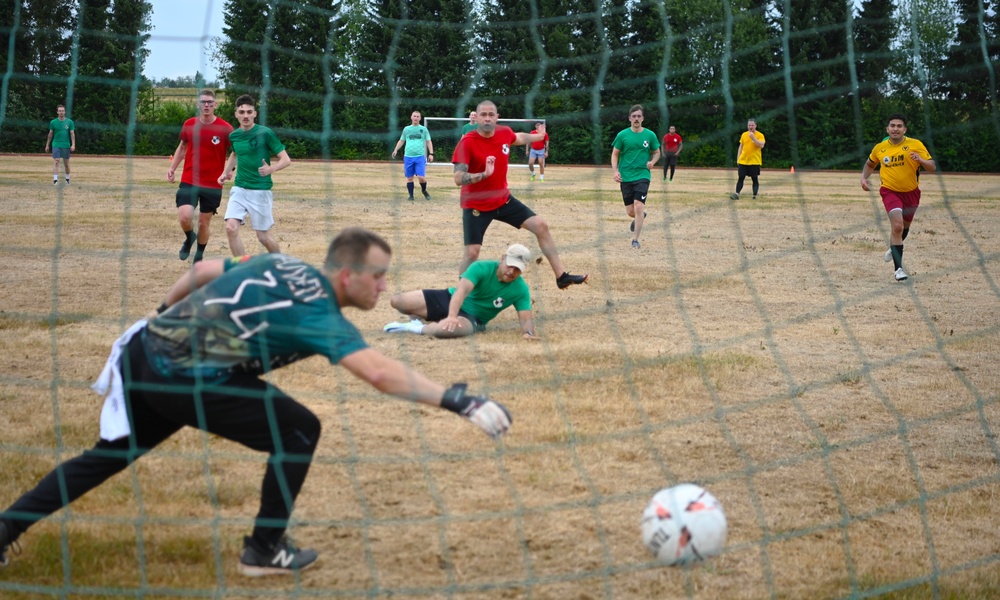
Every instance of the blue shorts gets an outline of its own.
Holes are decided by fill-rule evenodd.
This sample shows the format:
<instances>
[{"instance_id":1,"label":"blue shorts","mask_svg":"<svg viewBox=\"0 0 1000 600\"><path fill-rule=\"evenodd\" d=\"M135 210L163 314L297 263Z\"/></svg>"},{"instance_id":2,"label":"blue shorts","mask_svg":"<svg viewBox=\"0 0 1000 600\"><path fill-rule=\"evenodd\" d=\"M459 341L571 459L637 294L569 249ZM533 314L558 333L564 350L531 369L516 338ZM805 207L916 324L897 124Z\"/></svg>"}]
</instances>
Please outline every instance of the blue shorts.
<instances>
[{"instance_id":1,"label":"blue shorts","mask_svg":"<svg viewBox=\"0 0 1000 600\"><path fill-rule=\"evenodd\" d=\"M415 176L424 177L426 173L426 156L422 156L408 157L404 157L404 174L406 178L411 178Z\"/></svg>"},{"instance_id":2,"label":"blue shorts","mask_svg":"<svg viewBox=\"0 0 1000 600\"><path fill-rule=\"evenodd\" d=\"M529 158L541 159L545 159L545 149L537 150L533 148L530 151Z\"/></svg>"},{"instance_id":3,"label":"blue shorts","mask_svg":"<svg viewBox=\"0 0 1000 600\"><path fill-rule=\"evenodd\" d=\"M52 147L52 155L53 159L57 160L61 158L69 160L71 153L70 148L66 147Z\"/></svg>"}]
</instances>

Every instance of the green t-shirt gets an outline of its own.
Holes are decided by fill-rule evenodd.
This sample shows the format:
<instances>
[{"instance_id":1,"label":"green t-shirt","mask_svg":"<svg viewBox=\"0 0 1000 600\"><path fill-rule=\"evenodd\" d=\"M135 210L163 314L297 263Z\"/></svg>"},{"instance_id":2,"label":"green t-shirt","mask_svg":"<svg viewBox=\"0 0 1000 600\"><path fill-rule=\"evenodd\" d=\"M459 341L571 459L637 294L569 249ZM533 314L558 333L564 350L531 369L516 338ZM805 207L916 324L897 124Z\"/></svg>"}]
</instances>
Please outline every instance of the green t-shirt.
<instances>
[{"instance_id":1,"label":"green t-shirt","mask_svg":"<svg viewBox=\"0 0 1000 600\"><path fill-rule=\"evenodd\" d=\"M400 136L400 140L405 140L404 156L410 157L425 156L425 142L431 140L430 133L426 127L421 125L409 125L404 128Z\"/></svg>"},{"instance_id":2,"label":"green t-shirt","mask_svg":"<svg viewBox=\"0 0 1000 600\"><path fill-rule=\"evenodd\" d=\"M530 289L521 276L509 283L499 281L496 275L499 261L493 261L476 261L470 265L461 277L473 283L473 289L463 302L461 309L479 319L484 325L498 315L501 311L509 306L514 306L516 311L531 310ZM454 293L456 288L449 288L449 292Z\"/></svg>"},{"instance_id":3,"label":"green t-shirt","mask_svg":"<svg viewBox=\"0 0 1000 600\"><path fill-rule=\"evenodd\" d=\"M478 125L470 123L467 123L463 126L462 131L462 135L464 135L469 132L477 129Z\"/></svg>"},{"instance_id":4,"label":"green t-shirt","mask_svg":"<svg viewBox=\"0 0 1000 600\"><path fill-rule=\"evenodd\" d=\"M334 365L344 357L367 347L357 328L343 317L328 279L316 268L296 258L281 254L265 254L251 257L228 258L225 272L151 320L143 334L142 342L151 364L164 377L199 377L209 383L222 383L233 373L262 374L316 354L325 356Z\"/></svg>"},{"instance_id":5,"label":"green t-shirt","mask_svg":"<svg viewBox=\"0 0 1000 600\"><path fill-rule=\"evenodd\" d=\"M646 166L652 151L659 149L659 143L657 135L650 130L645 128L640 132L633 132L631 128L627 128L618 133L613 143L613 147L619 150L618 170L621 176L622 182L632 182L651 178L650 170Z\"/></svg>"},{"instance_id":6,"label":"green t-shirt","mask_svg":"<svg viewBox=\"0 0 1000 600\"><path fill-rule=\"evenodd\" d=\"M51 145L54 148L71 148L71 140L70 131L75 131L75 124L71 119L67 118L63 120L57 118L50 121L49 129L54 132Z\"/></svg>"},{"instance_id":7,"label":"green t-shirt","mask_svg":"<svg viewBox=\"0 0 1000 600\"><path fill-rule=\"evenodd\" d=\"M271 129L256 124L248 132L239 127L230 133L230 141L237 158L237 173L235 178L234 185L245 189L258 190L270 190L273 184L271 176L260 176L258 171L263 161L270 165L272 157L285 150L285 146L280 141Z\"/></svg>"}]
</instances>

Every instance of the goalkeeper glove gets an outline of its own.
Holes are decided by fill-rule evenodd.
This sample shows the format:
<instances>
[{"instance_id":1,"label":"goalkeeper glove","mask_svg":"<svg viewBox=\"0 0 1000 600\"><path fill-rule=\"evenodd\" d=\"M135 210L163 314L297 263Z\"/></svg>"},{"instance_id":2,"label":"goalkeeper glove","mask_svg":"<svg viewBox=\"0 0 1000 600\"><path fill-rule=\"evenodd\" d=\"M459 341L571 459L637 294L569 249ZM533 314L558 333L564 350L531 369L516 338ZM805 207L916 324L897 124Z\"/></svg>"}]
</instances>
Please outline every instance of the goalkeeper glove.
<instances>
[{"instance_id":1,"label":"goalkeeper glove","mask_svg":"<svg viewBox=\"0 0 1000 600\"><path fill-rule=\"evenodd\" d=\"M478 426L491 437L497 437L507 432L512 422L512 418L508 409L499 403L482 396L470 395L466 393L467 383L456 383L444 393L441 402L441 407L456 413L468 419Z\"/></svg>"}]
</instances>

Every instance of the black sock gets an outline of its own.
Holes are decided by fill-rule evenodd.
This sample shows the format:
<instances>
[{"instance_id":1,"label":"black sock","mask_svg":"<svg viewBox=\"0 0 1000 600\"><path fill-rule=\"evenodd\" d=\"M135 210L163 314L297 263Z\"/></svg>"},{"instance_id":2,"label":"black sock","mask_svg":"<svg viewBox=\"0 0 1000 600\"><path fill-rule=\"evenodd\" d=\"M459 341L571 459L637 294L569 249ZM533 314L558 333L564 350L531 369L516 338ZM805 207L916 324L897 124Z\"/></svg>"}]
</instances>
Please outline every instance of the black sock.
<instances>
[{"instance_id":1,"label":"black sock","mask_svg":"<svg viewBox=\"0 0 1000 600\"><path fill-rule=\"evenodd\" d=\"M185 232L185 242L189 247L196 240L196 234L193 230Z\"/></svg>"},{"instance_id":2,"label":"black sock","mask_svg":"<svg viewBox=\"0 0 1000 600\"><path fill-rule=\"evenodd\" d=\"M207 242L206 244L198 243L197 246L197 254L203 254L207 246Z\"/></svg>"},{"instance_id":3,"label":"black sock","mask_svg":"<svg viewBox=\"0 0 1000 600\"><path fill-rule=\"evenodd\" d=\"M407 188L409 196L412 197L414 192L414 183L412 182L407 182Z\"/></svg>"},{"instance_id":4,"label":"black sock","mask_svg":"<svg viewBox=\"0 0 1000 600\"><path fill-rule=\"evenodd\" d=\"M420 183L420 184L422 192L426 192L427 183L425 182Z\"/></svg>"},{"instance_id":5,"label":"black sock","mask_svg":"<svg viewBox=\"0 0 1000 600\"><path fill-rule=\"evenodd\" d=\"M909 230L909 228L908 227L903 229L901 239L904 240L905 240L908 234Z\"/></svg>"},{"instance_id":6,"label":"black sock","mask_svg":"<svg viewBox=\"0 0 1000 600\"><path fill-rule=\"evenodd\" d=\"M892 245L892 254L894 266L894 269L898 269L901 268L902 262L903 249L903 245L902 244L898 245Z\"/></svg>"}]
</instances>

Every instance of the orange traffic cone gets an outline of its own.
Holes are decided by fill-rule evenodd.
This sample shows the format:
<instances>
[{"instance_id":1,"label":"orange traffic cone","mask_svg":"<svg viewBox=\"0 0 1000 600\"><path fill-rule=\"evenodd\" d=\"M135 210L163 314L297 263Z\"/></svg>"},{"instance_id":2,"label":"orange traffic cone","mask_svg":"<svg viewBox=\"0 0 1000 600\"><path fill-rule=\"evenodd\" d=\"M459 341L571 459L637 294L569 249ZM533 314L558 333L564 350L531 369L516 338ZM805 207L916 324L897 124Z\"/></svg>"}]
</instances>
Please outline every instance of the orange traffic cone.
<instances>
[{"instance_id":1,"label":"orange traffic cone","mask_svg":"<svg viewBox=\"0 0 1000 600\"><path fill-rule=\"evenodd\" d=\"M794 166L791 166L790 171L791 174L793 174L795 173L795 169Z\"/></svg>"}]
</instances>

